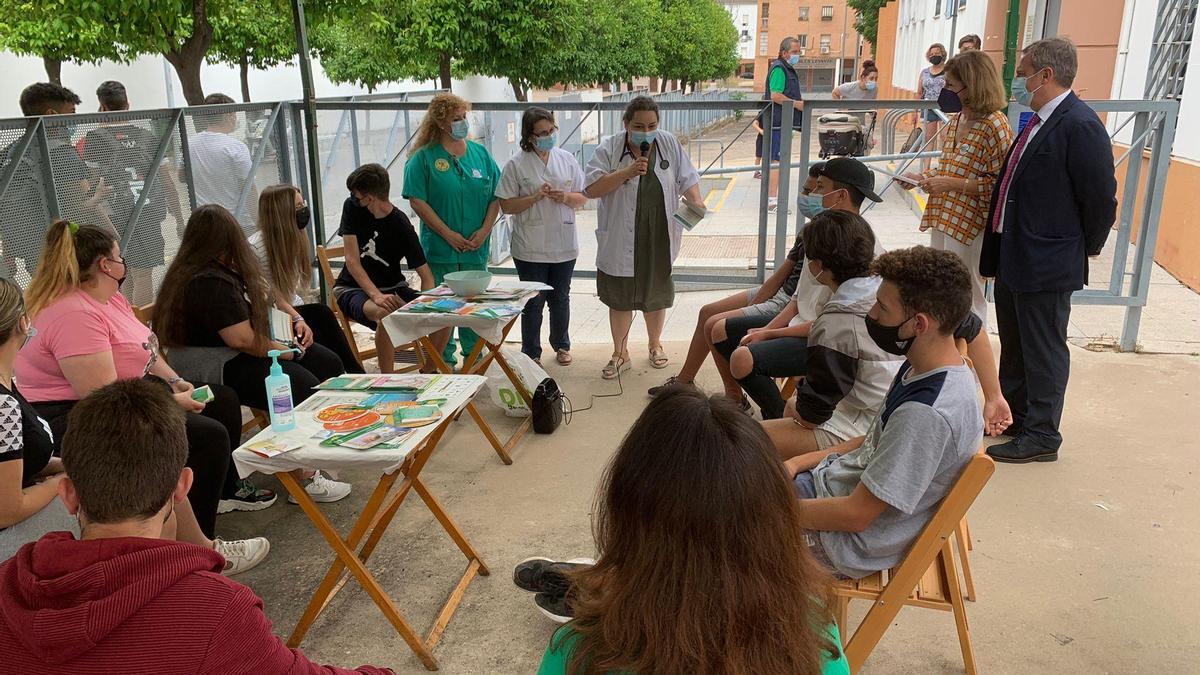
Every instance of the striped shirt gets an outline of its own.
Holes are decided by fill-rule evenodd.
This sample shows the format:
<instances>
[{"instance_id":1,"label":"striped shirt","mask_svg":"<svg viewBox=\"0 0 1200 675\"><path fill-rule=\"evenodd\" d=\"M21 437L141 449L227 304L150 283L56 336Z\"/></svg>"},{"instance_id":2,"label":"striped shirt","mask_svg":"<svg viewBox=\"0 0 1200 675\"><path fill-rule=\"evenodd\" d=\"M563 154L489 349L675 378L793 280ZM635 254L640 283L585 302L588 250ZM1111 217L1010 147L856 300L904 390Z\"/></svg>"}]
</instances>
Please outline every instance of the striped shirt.
<instances>
[{"instance_id":1,"label":"striped shirt","mask_svg":"<svg viewBox=\"0 0 1200 675\"><path fill-rule=\"evenodd\" d=\"M965 244L970 244L983 230L986 224L993 188L1000 175L1006 153L1013 140L1013 133L1003 112L997 111L984 118L977 120L961 142L955 140L962 113L954 115L945 132L941 156L936 167L923 172L923 177L945 176L975 180L975 192L949 191L929 197L920 226L922 232L933 228Z\"/></svg>"}]
</instances>

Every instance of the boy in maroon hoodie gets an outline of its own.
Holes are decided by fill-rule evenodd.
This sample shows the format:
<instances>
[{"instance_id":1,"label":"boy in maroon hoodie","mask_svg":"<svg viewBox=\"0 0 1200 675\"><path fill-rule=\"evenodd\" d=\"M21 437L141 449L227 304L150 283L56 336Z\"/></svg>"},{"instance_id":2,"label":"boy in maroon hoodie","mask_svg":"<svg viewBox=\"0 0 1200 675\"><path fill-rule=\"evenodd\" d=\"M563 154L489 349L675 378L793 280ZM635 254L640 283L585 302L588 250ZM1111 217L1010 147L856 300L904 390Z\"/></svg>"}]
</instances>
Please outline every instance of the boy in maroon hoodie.
<instances>
[{"instance_id":1,"label":"boy in maroon hoodie","mask_svg":"<svg viewBox=\"0 0 1200 675\"><path fill-rule=\"evenodd\" d=\"M62 446L62 458L69 477L61 481L58 492L69 512L79 517L81 540L66 532L51 533L25 546L0 566L0 649L6 673L252 673L257 674L392 673L389 669L362 666L355 671L314 664L273 635L259 598L248 588L221 575L225 560L213 550L161 538L164 528L173 529L173 506L185 499L193 477L185 463L187 452L184 414L165 388L143 380L122 380L96 390L74 408Z\"/></svg>"}]
</instances>

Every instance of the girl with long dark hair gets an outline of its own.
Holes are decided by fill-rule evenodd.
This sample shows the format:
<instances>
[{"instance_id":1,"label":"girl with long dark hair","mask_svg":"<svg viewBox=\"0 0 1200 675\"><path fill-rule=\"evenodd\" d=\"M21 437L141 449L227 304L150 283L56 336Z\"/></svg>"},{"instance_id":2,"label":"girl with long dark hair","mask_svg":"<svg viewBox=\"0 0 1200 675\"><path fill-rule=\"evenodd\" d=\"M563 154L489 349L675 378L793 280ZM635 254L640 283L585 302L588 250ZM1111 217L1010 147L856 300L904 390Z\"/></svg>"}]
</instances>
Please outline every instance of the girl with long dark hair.
<instances>
[{"instance_id":1,"label":"girl with long dark hair","mask_svg":"<svg viewBox=\"0 0 1200 675\"><path fill-rule=\"evenodd\" d=\"M536 597L542 609L569 601L573 620L554 634L542 663L540 673L786 673L793 675L849 673L831 615L829 575L808 553L796 493L761 426L723 396L708 397L691 386L676 386L652 400L617 450L598 493L593 528L600 556L595 565L570 573L569 596Z\"/></svg>"}]
</instances>

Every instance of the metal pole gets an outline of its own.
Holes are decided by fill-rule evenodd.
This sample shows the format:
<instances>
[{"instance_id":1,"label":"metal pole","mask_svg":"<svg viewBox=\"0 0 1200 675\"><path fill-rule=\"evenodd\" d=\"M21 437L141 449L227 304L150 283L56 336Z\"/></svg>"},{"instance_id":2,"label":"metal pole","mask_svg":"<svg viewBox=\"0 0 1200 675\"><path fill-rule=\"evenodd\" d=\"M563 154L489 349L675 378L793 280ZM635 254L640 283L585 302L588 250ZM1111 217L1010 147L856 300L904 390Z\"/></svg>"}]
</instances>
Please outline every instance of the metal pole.
<instances>
[{"instance_id":1,"label":"metal pole","mask_svg":"<svg viewBox=\"0 0 1200 675\"><path fill-rule=\"evenodd\" d=\"M1007 98L1011 98L1011 83L1015 74L1017 62L1017 49L1020 14L1020 0L1010 0L1006 18L1003 78ZM958 0L949 0L954 3Z\"/></svg>"},{"instance_id":2,"label":"metal pole","mask_svg":"<svg viewBox=\"0 0 1200 675\"><path fill-rule=\"evenodd\" d=\"M757 264L758 282L763 283L766 278L765 265L767 241L767 233L768 213L765 207L769 200L769 184L770 174L773 169L771 162L772 152L773 103L767 102L762 114L763 141L762 146L759 221L758 258Z\"/></svg>"},{"instance_id":3,"label":"metal pole","mask_svg":"<svg viewBox=\"0 0 1200 675\"><path fill-rule=\"evenodd\" d=\"M172 138L169 129L173 126L177 125L183 114L183 109L179 109L172 120L171 125L167 127L168 131L163 135L143 182L143 187L131 212L123 235L120 244L122 249L128 248L143 210L159 172Z\"/></svg>"},{"instance_id":4,"label":"metal pole","mask_svg":"<svg viewBox=\"0 0 1200 675\"><path fill-rule=\"evenodd\" d=\"M267 140L280 114L284 103L280 102L274 105L264 129L263 135L259 142L252 160L252 165L240 192L238 200L236 204L235 217L242 213L246 206L246 200L249 195L254 184L257 171L260 166L265 155Z\"/></svg>"},{"instance_id":5,"label":"metal pole","mask_svg":"<svg viewBox=\"0 0 1200 675\"><path fill-rule=\"evenodd\" d=\"M1145 200L1142 222L1139 232L1138 247L1134 273L1131 281L1130 296L1138 301L1127 308L1120 344L1121 351L1131 351L1135 349L1140 323L1142 308L1146 303L1161 212L1166 180L1177 122L1178 107L1176 107L1160 119L1161 126L1156 132L1152 153L1152 162L1146 182L1148 193Z\"/></svg>"},{"instance_id":6,"label":"metal pole","mask_svg":"<svg viewBox=\"0 0 1200 675\"><path fill-rule=\"evenodd\" d=\"M1136 122L1133 133L1136 139L1135 144L1130 146L1130 151L1137 150L1126 169L1125 182L1118 222L1117 239L1114 246L1114 257L1109 286L1112 295L1118 295L1122 292L1138 186L1142 162L1144 142L1143 135L1150 113L1135 113Z\"/></svg>"},{"instance_id":7,"label":"metal pole","mask_svg":"<svg viewBox=\"0 0 1200 675\"><path fill-rule=\"evenodd\" d=\"M781 126L780 155L776 220L775 247L774 263L776 270L781 265L788 249L787 241L791 167L793 126L792 120L795 113L794 105L790 103L783 107Z\"/></svg>"},{"instance_id":8,"label":"metal pole","mask_svg":"<svg viewBox=\"0 0 1200 675\"><path fill-rule=\"evenodd\" d=\"M195 192L195 187L190 154L190 146L188 138L187 126L183 114L178 119L178 129L180 137L180 161L184 176L184 181L188 191L189 211L194 212L197 207L197 198ZM179 222L178 225L182 231L183 224Z\"/></svg>"},{"instance_id":9,"label":"metal pole","mask_svg":"<svg viewBox=\"0 0 1200 675\"><path fill-rule=\"evenodd\" d=\"M309 200L315 234L318 241L325 241L324 217L320 190L315 188L322 185L319 164L319 148L316 127L315 91L304 15L303 0L292 0L293 17L302 82L303 98L305 109L304 123L307 140L308 162L311 184L314 188L309 195ZM322 286L322 301L324 301L326 289Z\"/></svg>"},{"instance_id":10,"label":"metal pole","mask_svg":"<svg viewBox=\"0 0 1200 675\"><path fill-rule=\"evenodd\" d=\"M51 221L60 219L62 216L57 195L58 191L55 185L47 131L44 123L37 127L41 165L43 187Z\"/></svg>"}]
</instances>

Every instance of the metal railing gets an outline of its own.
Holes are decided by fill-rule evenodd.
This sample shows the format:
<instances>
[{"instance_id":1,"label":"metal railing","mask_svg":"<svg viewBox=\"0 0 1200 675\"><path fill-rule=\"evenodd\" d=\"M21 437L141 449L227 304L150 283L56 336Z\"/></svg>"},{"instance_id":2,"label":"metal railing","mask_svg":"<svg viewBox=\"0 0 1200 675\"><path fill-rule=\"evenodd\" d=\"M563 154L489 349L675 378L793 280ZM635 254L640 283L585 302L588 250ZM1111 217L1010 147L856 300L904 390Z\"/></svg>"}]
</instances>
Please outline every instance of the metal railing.
<instances>
[{"instance_id":1,"label":"metal railing","mask_svg":"<svg viewBox=\"0 0 1200 675\"><path fill-rule=\"evenodd\" d=\"M316 102L318 140L318 157L309 157L303 131L303 106L294 103L252 104L0 120L0 243L4 274L24 285L36 267L49 221L59 217L109 226L119 236L132 273L124 292L138 305L152 300L156 283L176 250L188 216L200 203L219 202L235 213L248 233L255 229L256 192L273 183L296 183L307 199L319 188L327 212L314 214L313 241L329 241L346 193L339 179L361 163L376 161L389 168L395 201L403 207L403 168L411 140L427 106L425 93L327 99ZM867 163L895 162L898 171L917 158L938 156L933 139L925 142L925 152L895 153L895 124L903 115L934 108L934 101L807 101L802 112L784 106L779 140L782 162L770 164L772 134L763 135L764 149L759 163L726 166L725 154L741 141L752 142L751 121L761 113L764 128L772 128L773 107L760 100L730 100L726 91L660 98L664 129L670 119L686 130L702 180L717 181L731 175L761 170L756 227L733 231L735 237L754 236L753 256L728 255L709 266L677 269L676 281L728 285L762 283L772 261L782 261L797 228L787 208L767 211L769 177L778 170L779 204L793 202L793 188L817 156L816 121L825 110L886 110L880 130L883 154L858 158ZM1127 134L1131 142L1113 149L1125 171L1107 286L1075 293L1074 303L1124 306L1126 310L1120 347L1134 349L1142 310L1148 301L1149 281L1178 109L1175 101L1090 101L1098 112L1121 121L1111 135ZM601 135L620 131L619 117L630 95L625 92L600 101L562 100L536 104L560 115L560 137L584 166ZM515 148L520 115L529 103L473 103L473 134L502 165ZM104 143L115 133L135 137L138 152L125 158L104 156ZM732 119L732 139L705 138L715 123ZM729 235L705 222L687 237ZM321 186L310 185L309 163L316 163ZM594 277L581 256L580 277ZM1009 112L1015 129L1021 110L1015 105ZM792 129L796 113L803 131ZM501 273L513 273L506 265L495 268ZM232 155L236 163L220 163Z\"/></svg>"}]
</instances>

